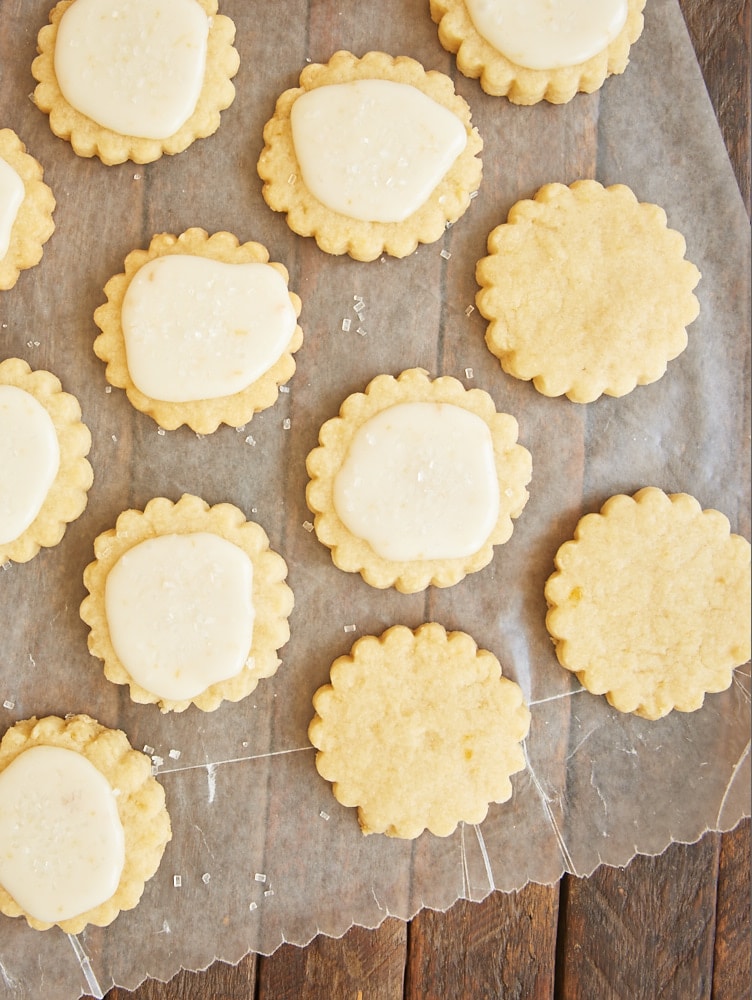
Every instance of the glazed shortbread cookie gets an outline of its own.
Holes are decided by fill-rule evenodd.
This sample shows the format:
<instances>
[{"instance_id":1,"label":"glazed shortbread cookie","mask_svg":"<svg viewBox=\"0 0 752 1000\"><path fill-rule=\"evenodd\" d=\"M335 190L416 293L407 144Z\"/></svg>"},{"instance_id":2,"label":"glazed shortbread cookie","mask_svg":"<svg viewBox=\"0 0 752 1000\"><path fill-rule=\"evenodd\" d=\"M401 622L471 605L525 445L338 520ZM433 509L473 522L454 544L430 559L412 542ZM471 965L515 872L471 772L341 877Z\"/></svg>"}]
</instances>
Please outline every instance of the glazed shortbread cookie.
<instances>
[{"instance_id":1,"label":"glazed shortbread cookie","mask_svg":"<svg viewBox=\"0 0 752 1000\"><path fill-rule=\"evenodd\" d=\"M447 587L485 566L493 557L493 546L506 542L512 534L512 520L520 515L528 499L527 485L531 477L531 454L517 442L518 426L514 416L497 412L491 397L481 389L466 390L458 380L447 376L431 380L422 369L408 369L396 378L383 374L371 380L364 393L353 394L344 401L337 416L320 427L319 444L307 457L309 480L306 497L318 539L331 550L333 562L342 570L359 573L370 586L416 592L430 586Z\"/></svg>"},{"instance_id":2,"label":"glazed shortbread cookie","mask_svg":"<svg viewBox=\"0 0 752 1000\"><path fill-rule=\"evenodd\" d=\"M667 495L655 487L644 488L632 497L621 495L610 498L599 512L581 518L573 539L560 547L555 560L557 570L548 580L544 591L549 607L546 625L555 642L558 659L593 694L605 694L613 708L657 720L674 709L688 713L702 707L705 693L723 691L730 686L733 670L750 658L750 543L741 536L730 534L728 518L714 509L702 510L698 501L686 494Z\"/></svg>"},{"instance_id":3,"label":"glazed shortbread cookie","mask_svg":"<svg viewBox=\"0 0 752 1000\"><path fill-rule=\"evenodd\" d=\"M469 106L455 91L451 79L438 71L427 71L415 60L371 51L361 59L341 50L325 64L309 64L300 75L300 87L283 92L264 131L265 145L257 166L263 182L263 196L273 210L286 213L288 226L301 236L313 236L321 249L333 255L346 254L366 262L384 253L400 258L411 254L419 243L434 242L464 213L481 181L481 139L471 122Z\"/></svg>"},{"instance_id":4,"label":"glazed shortbread cookie","mask_svg":"<svg viewBox=\"0 0 752 1000\"><path fill-rule=\"evenodd\" d=\"M77 519L86 507L88 491L93 481L92 469L87 459L91 444L91 433L82 421L79 403L73 395L62 391L60 381L48 371L32 371L24 360L12 358L0 363L0 565L9 560L20 563L28 561L43 547L52 547L60 542L69 523Z\"/></svg>"},{"instance_id":5,"label":"glazed shortbread cookie","mask_svg":"<svg viewBox=\"0 0 752 1000\"><path fill-rule=\"evenodd\" d=\"M31 67L37 83L33 97L38 107L49 116L50 126L55 135L70 142L78 156L98 156L104 164L152 162L163 155L182 152L197 139L212 135L220 125L220 113L234 101L235 90L232 81L240 62L234 46L235 26L231 19L217 13L217 0L60 0L50 13L50 22L38 32L38 55Z\"/></svg>"},{"instance_id":6,"label":"glazed shortbread cookie","mask_svg":"<svg viewBox=\"0 0 752 1000\"><path fill-rule=\"evenodd\" d=\"M317 749L316 766L322 777L331 782L334 796L343 805L356 807L362 832L415 839L426 829L438 836L449 836L460 822L481 823L491 802L505 803L512 795L510 776L524 767L523 741L528 733L530 716L519 685L501 675L500 663L492 653L478 648L472 637L461 631L447 632L440 624L428 623L413 631L404 626L394 626L378 637L368 635L356 641L349 655L339 657L331 667L330 682L317 690L312 701L316 713L309 727L309 738Z\"/></svg>"},{"instance_id":7,"label":"glazed shortbread cookie","mask_svg":"<svg viewBox=\"0 0 752 1000\"><path fill-rule=\"evenodd\" d=\"M20 271L34 266L41 260L44 244L48 241L54 230L53 212L55 208L55 199L51 190L43 180L43 168L36 159L27 153L25 145L10 128L0 129L0 290L10 289L16 284Z\"/></svg>"},{"instance_id":8,"label":"glazed shortbread cookie","mask_svg":"<svg viewBox=\"0 0 752 1000\"><path fill-rule=\"evenodd\" d=\"M532 105L543 100L556 104L567 103L578 93L598 90L610 75L623 73L628 63L630 48L642 34L645 0L566 0L555 4L540 0L430 0L431 16L438 25L440 42L448 51L456 54L457 66L466 77L479 78L483 91L495 96L505 96L518 105Z\"/></svg>"},{"instance_id":9,"label":"glazed shortbread cookie","mask_svg":"<svg viewBox=\"0 0 752 1000\"><path fill-rule=\"evenodd\" d=\"M105 677L115 684L128 684L133 702L158 704L162 712L181 712L193 704L205 711L214 711L223 700L239 701L256 688L259 679L272 676L281 664L276 652L289 640L288 618L293 606L293 594L285 582L287 567L281 556L270 549L267 535L258 524L246 520L241 510L227 502L210 507L198 497L185 494L176 504L162 497L150 501L143 511L127 510L118 517L116 526L94 539L95 560L85 569L84 582L89 594L81 604L81 617L89 627L89 651L103 661Z\"/></svg>"},{"instance_id":10,"label":"glazed shortbread cookie","mask_svg":"<svg viewBox=\"0 0 752 1000\"><path fill-rule=\"evenodd\" d=\"M683 351L688 341L686 328L699 314L699 301L693 293L701 274L685 257L686 245L683 235L667 227L666 213L657 205L640 202L625 184L605 187L593 180L580 180L568 186L554 183L543 186L532 200L522 200L511 208L507 222L494 229L488 239L488 255L477 263L477 307L488 321L486 344L508 374L533 383L540 393L586 403L604 394L617 397L661 378L669 362Z\"/></svg>"},{"instance_id":11,"label":"glazed shortbread cookie","mask_svg":"<svg viewBox=\"0 0 752 1000\"><path fill-rule=\"evenodd\" d=\"M155 874L172 833L163 788L152 775L150 758L132 748L123 732L104 727L85 714L63 718L53 716L16 722L4 735L0 749L0 912L12 917L24 916L30 926L41 931L56 925L69 934L77 934L90 924L104 927L139 902L146 882Z\"/></svg>"},{"instance_id":12,"label":"glazed shortbread cookie","mask_svg":"<svg viewBox=\"0 0 752 1000\"><path fill-rule=\"evenodd\" d=\"M110 279L104 289L108 301L96 309L94 319L102 332L93 343L96 355L107 363L106 376L111 384L124 389L133 407L150 415L161 427L171 430L185 423L198 433L212 433L221 422L238 428L248 422L255 412L273 405L280 385L288 381L295 370L294 352L302 345L303 333L296 320L302 308L299 297L288 290L288 273L282 264L269 262L269 252L257 242L240 243L236 237L224 231L211 235L195 227L177 236L170 234L155 235L147 250L134 250L125 259L125 272Z\"/></svg>"}]
</instances>

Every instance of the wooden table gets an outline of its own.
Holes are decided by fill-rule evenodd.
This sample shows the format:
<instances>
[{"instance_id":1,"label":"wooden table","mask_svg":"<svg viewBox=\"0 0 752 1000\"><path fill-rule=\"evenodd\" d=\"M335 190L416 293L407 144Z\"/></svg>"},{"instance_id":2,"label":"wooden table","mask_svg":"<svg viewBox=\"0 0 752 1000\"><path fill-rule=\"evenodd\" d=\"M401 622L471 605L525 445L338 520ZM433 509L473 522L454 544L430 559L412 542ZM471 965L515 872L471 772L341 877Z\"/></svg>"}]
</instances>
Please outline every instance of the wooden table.
<instances>
[{"instance_id":1,"label":"wooden table","mask_svg":"<svg viewBox=\"0 0 752 1000\"><path fill-rule=\"evenodd\" d=\"M202 973L183 972L166 984L148 980L134 994L116 987L107 994L108 1000L176 1000L185 998L295 1000L452 1000L561 998L565 1000L647 1000L740 999L750 995L750 822L745 820L731 834L706 834L696 845L673 845L658 858L638 857L624 870L602 868L586 879L567 877L551 888L532 884L513 894L494 893L480 904L461 901L444 914L424 910L408 924L389 917L377 930L352 929L341 939L316 938L306 949L285 945L270 957L248 956L235 967L218 962ZM748 211L750 206L749 105L750 61L750 0L680 0Z\"/></svg>"}]
</instances>

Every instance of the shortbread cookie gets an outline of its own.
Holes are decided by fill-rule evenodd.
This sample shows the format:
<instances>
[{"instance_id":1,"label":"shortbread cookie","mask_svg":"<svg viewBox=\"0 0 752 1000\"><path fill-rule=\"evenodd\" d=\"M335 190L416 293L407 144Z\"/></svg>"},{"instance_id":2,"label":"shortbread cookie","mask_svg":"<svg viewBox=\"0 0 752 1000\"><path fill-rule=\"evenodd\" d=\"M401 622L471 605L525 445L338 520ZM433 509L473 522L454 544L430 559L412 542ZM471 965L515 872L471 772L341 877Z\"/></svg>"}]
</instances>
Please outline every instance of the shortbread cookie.
<instances>
[{"instance_id":1,"label":"shortbread cookie","mask_svg":"<svg viewBox=\"0 0 752 1000\"><path fill-rule=\"evenodd\" d=\"M628 63L630 48L642 34L645 0L565 0L555 3L539 0L430 0L431 17L438 24L439 38L445 49L456 54L457 67L466 77L479 78L482 89L490 95L502 96L519 105L531 105L544 100L554 104L567 103L579 92L590 93L599 89L609 75L623 73Z\"/></svg>"},{"instance_id":2,"label":"shortbread cookie","mask_svg":"<svg viewBox=\"0 0 752 1000\"><path fill-rule=\"evenodd\" d=\"M293 594L285 582L287 567L282 557L270 549L268 537L260 525L246 520L241 510L227 502L210 507L198 497L185 494L176 504L162 497L151 500L143 511L127 510L118 517L116 526L94 539L95 560L85 570L84 583L89 593L81 605L81 617L90 628L89 651L103 661L105 677L116 684L128 684L133 702L158 704L162 712L181 712L193 704L203 711L214 711L223 700L239 701L256 688L259 679L272 676L281 664L276 652L289 640L288 618L293 606Z\"/></svg>"},{"instance_id":3,"label":"shortbread cookie","mask_svg":"<svg viewBox=\"0 0 752 1000\"><path fill-rule=\"evenodd\" d=\"M288 226L301 236L313 236L321 250L334 255L345 254L367 262L384 253L400 258L412 253L419 243L433 243L464 213L481 181L481 137L472 125L469 106L455 91L451 79L438 71L427 71L415 60L371 51L361 59L341 50L326 64L311 64L300 73L300 87L285 91L278 99L274 114L264 129L265 145L257 166L264 184L262 194L272 210L286 213Z\"/></svg>"},{"instance_id":4,"label":"shortbread cookie","mask_svg":"<svg viewBox=\"0 0 752 1000\"><path fill-rule=\"evenodd\" d=\"M60 542L69 523L77 519L86 507L88 491L93 481L92 469L87 459L91 444L89 428L82 422L80 405L74 396L62 391L60 381L50 372L42 370L32 371L25 361L12 357L0 363L0 565L10 560L20 563L28 561L43 547L52 547Z\"/></svg>"},{"instance_id":5,"label":"shortbread cookie","mask_svg":"<svg viewBox=\"0 0 752 1000\"><path fill-rule=\"evenodd\" d=\"M316 766L322 777L331 782L334 796L344 806L356 806L362 832L412 839L427 829L437 836L449 836L460 822L481 823L491 802L505 803L512 795L510 776L524 767L523 741L528 733L530 717L519 685L501 675L499 660L462 631L447 632L440 624L428 623L413 631L404 626L393 626L379 637L367 636L356 641L349 655L339 657L331 666L330 683L319 688L312 699L316 714L309 726L309 738L317 749Z\"/></svg>"},{"instance_id":6,"label":"shortbread cookie","mask_svg":"<svg viewBox=\"0 0 752 1000\"><path fill-rule=\"evenodd\" d=\"M132 405L169 431L185 423L198 433L212 433L221 422L238 428L248 422L256 411L269 407L277 400L279 386L290 379L295 370L294 352L302 345L303 335L297 320L302 307L299 297L288 290L288 272L282 264L269 262L268 250L257 242L240 243L235 236L223 231L210 236L202 229L192 228L179 235L163 234L153 237L148 250L134 250L125 258L125 272L110 278L104 289L108 301L96 309L94 319L102 331L93 344L96 355L107 363L106 376L111 384L124 389Z\"/></svg>"},{"instance_id":7,"label":"shortbread cookie","mask_svg":"<svg viewBox=\"0 0 752 1000\"><path fill-rule=\"evenodd\" d=\"M240 61L234 45L235 25L231 19L217 13L217 0L60 0L50 13L50 22L38 32L38 54L31 67L38 84L33 95L36 105L48 115L53 134L69 141L79 157L98 156L106 165L124 162L149 163L164 155L182 152L197 139L209 136L219 128L220 112L231 106L236 92L232 81Z\"/></svg>"},{"instance_id":8,"label":"shortbread cookie","mask_svg":"<svg viewBox=\"0 0 752 1000\"><path fill-rule=\"evenodd\" d=\"M447 588L491 561L494 546L506 542L512 534L512 520L520 515L528 499L527 485L531 477L531 454L517 442L518 424L513 416L496 411L492 398L481 389L467 390L453 377L430 378L422 369L410 369L397 376L379 375L370 382L365 391L345 398L338 415L320 428L319 446L307 455L308 482L306 497L318 539L331 550L333 562L342 570L360 573L366 582L376 588L394 587L403 592L417 592L431 585Z\"/></svg>"},{"instance_id":9,"label":"shortbread cookie","mask_svg":"<svg viewBox=\"0 0 752 1000\"><path fill-rule=\"evenodd\" d=\"M548 580L544 591L549 607L546 623L556 645L558 660L593 694L605 694L613 708L657 720L674 709L688 713L702 707L705 693L724 691L730 685L734 668L745 663L750 656L750 543L741 536L730 534L728 518L714 509L702 510L698 501L686 494L667 495L656 487L646 487L632 497L621 495L610 498L599 512L581 518L573 539L562 545L555 558L556 571Z\"/></svg>"},{"instance_id":10,"label":"shortbread cookie","mask_svg":"<svg viewBox=\"0 0 752 1000\"><path fill-rule=\"evenodd\" d=\"M52 716L18 722L5 733L0 746L0 910L10 917L24 916L31 928L42 930L55 926L70 934L78 934L87 925L107 926L124 910L132 909L140 901L146 882L155 874L172 833L163 788L152 775L150 758L132 748L123 732L107 728L85 714L62 718Z\"/></svg>"},{"instance_id":11,"label":"shortbread cookie","mask_svg":"<svg viewBox=\"0 0 752 1000\"><path fill-rule=\"evenodd\" d=\"M26 151L25 145L10 128L0 129L0 290L10 289L16 284L20 271L35 266L41 260L44 244L48 241L54 230L53 212L56 204L52 191L43 180L43 169L40 163Z\"/></svg>"},{"instance_id":12,"label":"shortbread cookie","mask_svg":"<svg viewBox=\"0 0 752 1000\"><path fill-rule=\"evenodd\" d=\"M586 403L604 394L618 397L662 377L668 364L687 347L687 327L699 314L699 303L693 292L701 274L685 257L686 245L682 234L668 228L665 211L657 205L638 202L632 191L624 185L604 187L594 180L580 180L569 186L548 183L531 200L520 201L510 210L507 222L492 230L488 240L488 255L477 263L477 307L489 322L485 342L507 373L533 383L540 393Z\"/></svg>"}]
</instances>

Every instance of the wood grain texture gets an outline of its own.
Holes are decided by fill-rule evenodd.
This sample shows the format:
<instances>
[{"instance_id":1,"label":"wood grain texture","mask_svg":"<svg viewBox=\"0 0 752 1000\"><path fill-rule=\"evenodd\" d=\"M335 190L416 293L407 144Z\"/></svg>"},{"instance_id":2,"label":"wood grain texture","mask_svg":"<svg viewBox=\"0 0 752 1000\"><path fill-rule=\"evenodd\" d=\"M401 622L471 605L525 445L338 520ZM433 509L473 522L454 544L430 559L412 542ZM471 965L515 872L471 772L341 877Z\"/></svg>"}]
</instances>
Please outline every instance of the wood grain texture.
<instances>
[{"instance_id":1,"label":"wood grain texture","mask_svg":"<svg viewBox=\"0 0 752 1000\"><path fill-rule=\"evenodd\" d=\"M559 888L529 885L521 891L509 894L495 893L479 904L461 901L446 914L425 911L414 918L410 925L404 1000L460 1000L471 997L477 1000L493 1000L499 996L509 1000L545 1000L554 994L554 964Z\"/></svg>"}]
</instances>

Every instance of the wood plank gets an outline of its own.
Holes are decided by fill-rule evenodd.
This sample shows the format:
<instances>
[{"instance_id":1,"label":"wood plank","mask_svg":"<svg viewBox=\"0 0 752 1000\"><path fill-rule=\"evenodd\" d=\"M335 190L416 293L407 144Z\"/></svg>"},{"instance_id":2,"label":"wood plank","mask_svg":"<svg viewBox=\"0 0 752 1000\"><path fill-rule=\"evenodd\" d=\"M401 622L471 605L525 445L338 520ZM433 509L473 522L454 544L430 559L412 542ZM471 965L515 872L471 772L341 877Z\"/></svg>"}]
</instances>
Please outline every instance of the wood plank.
<instances>
[{"instance_id":1,"label":"wood plank","mask_svg":"<svg viewBox=\"0 0 752 1000\"><path fill-rule=\"evenodd\" d=\"M704 1000L711 997L716 887L720 838L718 834L707 834L696 846L673 844L660 858L637 856L626 869L600 868L589 879L565 878L561 905L565 908L559 945L557 997L597 997L601 1000L662 1000Z\"/></svg>"},{"instance_id":2,"label":"wood plank","mask_svg":"<svg viewBox=\"0 0 752 1000\"><path fill-rule=\"evenodd\" d=\"M271 956L259 958L259 988L257 1000L317 1000L325 997L340 1000L401 1000L403 993L404 959L408 926L402 921L389 917L374 931L355 926L340 939L318 937L305 949L284 945Z\"/></svg>"},{"instance_id":3,"label":"wood plank","mask_svg":"<svg viewBox=\"0 0 752 1000\"><path fill-rule=\"evenodd\" d=\"M750 820L745 820L731 833L722 836L721 844L716 913L716 925L712 993L713 1000L738 1000L749 995L752 972L750 965L750 895L752 888L750 873Z\"/></svg>"},{"instance_id":4,"label":"wood plank","mask_svg":"<svg viewBox=\"0 0 752 1000\"><path fill-rule=\"evenodd\" d=\"M107 992L107 1000L181 1000L253 1000L255 994L257 957L251 954L235 966L219 962L214 963L204 972L192 972L183 970L166 984L155 980L147 980L133 992L117 987Z\"/></svg>"},{"instance_id":5,"label":"wood plank","mask_svg":"<svg viewBox=\"0 0 752 1000\"><path fill-rule=\"evenodd\" d=\"M408 942L408 960L405 979L405 1000L491 1000L502 997L506 1000L546 1000L553 995L558 897L558 886L550 887L530 884L520 891L507 894L496 891L479 904L463 900L445 913L423 911L411 921Z\"/></svg>"}]
</instances>

